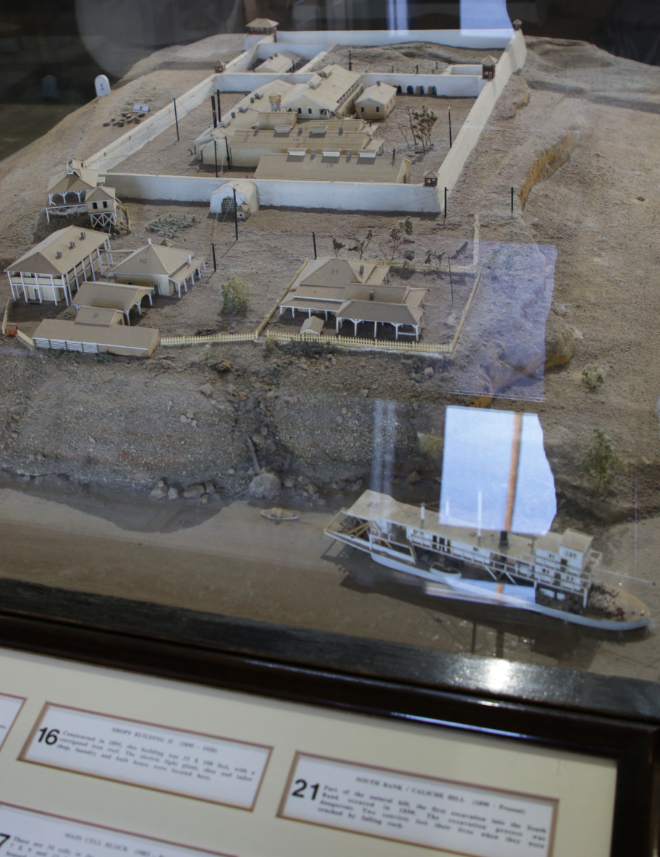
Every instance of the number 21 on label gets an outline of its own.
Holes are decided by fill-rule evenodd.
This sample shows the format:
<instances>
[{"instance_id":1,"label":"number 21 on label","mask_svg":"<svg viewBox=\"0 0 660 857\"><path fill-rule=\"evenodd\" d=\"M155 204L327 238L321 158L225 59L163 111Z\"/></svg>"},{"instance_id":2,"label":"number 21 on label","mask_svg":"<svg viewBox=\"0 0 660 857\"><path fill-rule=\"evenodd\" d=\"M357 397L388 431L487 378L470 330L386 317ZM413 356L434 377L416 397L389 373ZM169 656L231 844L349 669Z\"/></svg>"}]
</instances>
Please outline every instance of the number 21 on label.
<instances>
[{"instance_id":1,"label":"number 21 on label","mask_svg":"<svg viewBox=\"0 0 660 857\"><path fill-rule=\"evenodd\" d=\"M304 798L308 796L304 793L308 787L311 791L311 799L315 801L320 784L308 785L307 781L303 779L297 779L293 785L298 787L292 791L291 795L300 798Z\"/></svg>"}]
</instances>

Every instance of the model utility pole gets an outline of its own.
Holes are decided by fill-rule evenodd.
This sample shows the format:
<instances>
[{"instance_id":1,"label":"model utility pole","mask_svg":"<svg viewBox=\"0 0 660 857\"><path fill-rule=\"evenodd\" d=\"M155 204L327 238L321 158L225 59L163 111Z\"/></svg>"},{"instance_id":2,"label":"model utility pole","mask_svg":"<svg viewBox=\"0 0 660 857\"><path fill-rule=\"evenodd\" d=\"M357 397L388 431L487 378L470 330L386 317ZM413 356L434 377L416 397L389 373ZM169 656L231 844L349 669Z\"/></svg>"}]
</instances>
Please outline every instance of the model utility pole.
<instances>
[{"instance_id":1,"label":"model utility pole","mask_svg":"<svg viewBox=\"0 0 660 857\"><path fill-rule=\"evenodd\" d=\"M448 112L449 134L449 147L451 150L452 144L452 135L451 114L451 110L449 106L448 108Z\"/></svg>"},{"instance_id":2,"label":"model utility pole","mask_svg":"<svg viewBox=\"0 0 660 857\"><path fill-rule=\"evenodd\" d=\"M215 103L215 99L213 95L211 97L212 107L213 127L217 129L217 120Z\"/></svg>"},{"instance_id":3,"label":"model utility pole","mask_svg":"<svg viewBox=\"0 0 660 857\"><path fill-rule=\"evenodd\" d=\"M214 139L214 146L215 168L215 176L218 177L218 170L217 149L217 141L218 140Z\"/></svg>"},{"instance_id":4,"label":"model utility pole","mask_svg":"<svg viewBox=\"0 0 660 857\"><path fill-rule=\"evenodd\" d=\"M213 266L214 273L217 269L216 260L215 246L214 243L211 244L212 248Z\"/></svg>"},{"instance_id":5,"label":"model utility pole","mask_svg":"<svg viewBox=\"0 0 660 857\"><path fill-rule=\"evenodd\" d=\"M235 229L236 241L238 241L238 218L237 207L236 190L234 187L233 191L234 203L234 209Z\"/></svg>"},{"instance_id":6,"label":"model utility pole","mask_svg":"<svg viewBox=\"0 0 660 857\"><path fill-rule=\"evenodd\" d=\"M177 111L176 106L176 100L174 96L173 99L174 111L177 136L177 141L179 141L180 140L178 123Z\"/></svg>"},{"instance_id":7,"label":"model utility pole","mask_svg":"<svg viewBox=\"0 0 660 857\"><path fill-rule=\"evenodd\" d=\"M447 213L447 195L448 191L446 186L444 189L444 216L446 219Z\"/></svg>"},{"instance_id":8,"label":"model utility pole","mask_svg":"<svg viewBox=\"0 0 660 857\"><path fill-rule=\"evenodd\" d=\"M317 252L316 239L315 232L312 232L313 241L314 253L314 258L316 261L317 257Z\"/></svg>"},{"instance_id":9,"label":"model utility pole","mask_svg":"<svg viewBox=\"0 0 660 857\"><path fill-rule=\"evenodd\" d=\"M217 107L218 121L218 122L222 122L221 113L220 94L220 90L216 90Z\"/></svg>"}]
</instances>

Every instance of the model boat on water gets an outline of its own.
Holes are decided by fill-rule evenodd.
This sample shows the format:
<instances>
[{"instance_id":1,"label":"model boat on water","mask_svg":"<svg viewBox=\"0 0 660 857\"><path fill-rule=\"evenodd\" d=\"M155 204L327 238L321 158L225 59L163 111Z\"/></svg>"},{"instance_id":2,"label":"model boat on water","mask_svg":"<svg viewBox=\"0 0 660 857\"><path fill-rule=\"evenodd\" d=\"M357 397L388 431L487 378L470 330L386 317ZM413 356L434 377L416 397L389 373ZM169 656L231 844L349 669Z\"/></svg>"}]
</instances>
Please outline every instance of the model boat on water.
<instances>
[{"instance_id":1,"label":"model boat on water","mask_svg":"<svg viewBox=\"0 0 660 857\"><path fill-rule=\"evenodd\" d=\"M378 564L425 579L427 594L451 599L527 610L585 626L620 631L642 628L649 623L649 610L639 599L608 581L599 566L601 555L591 548L592 537L569 529L562 534L550 532L537 538L505 532L441 525L437 515L424 508L400 503L388 495L368 490L347 510L340 511L325 529L326 535L367 553Z\"/></svg>"}]
</instances>

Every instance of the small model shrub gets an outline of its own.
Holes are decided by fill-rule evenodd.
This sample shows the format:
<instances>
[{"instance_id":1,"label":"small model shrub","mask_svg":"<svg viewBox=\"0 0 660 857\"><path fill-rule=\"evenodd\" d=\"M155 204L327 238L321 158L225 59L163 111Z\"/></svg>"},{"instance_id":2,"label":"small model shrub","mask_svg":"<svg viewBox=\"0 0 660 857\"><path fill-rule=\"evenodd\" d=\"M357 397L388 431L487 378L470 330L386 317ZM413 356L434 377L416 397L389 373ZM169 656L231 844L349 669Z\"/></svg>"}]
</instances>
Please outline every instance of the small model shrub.
<instances>
[{"instance_id":1,"label":"small model shrub","mask_svg":"<svg viewBox=\"0 0 660 857\"><path fill-rule=\"evenodd\" d=\"M603 429L595 429L592 444L584 453L583 464L587 477L591 484L595 497L599 498L605 490L609 488L613 482L617 471L623 467L623 461L615 452L613 442Z\"/></svg>"},{"instance_id":2,"label":"small model shrub","mask_svg":"<svg viewBox=\"0 0 660 857\"><path fill-rule=\"evenodd\" d=\"M348 248L350 252L355 252L359 254L359 258L363 259L365 253L373 238L373 230L370 228L363 239L353 238L353 244Z\"/></svg>"},{"instance_id":3,"label":"small model shrub","mask_svg":"<svg viewBox=\"0 0 660 857\"><path fill-rule=\"evenodd\" d=\"M221 313L227 316L237 316L245 314L250 304L251 296L251 289L248 283L242 280L234 274L230 274L221 286L221 291L223 302Z\"/></svg>"},{"instance_id":4,"label":"small model shrub","mask_svg":"<svg viewBox=\"0 0 660 857\"><path fill-rule=\"evenodd\" d=\"M332 238L334 255L337 257L341 249L343 249L346 245L337 239L333 236Z\"/></svg>"},{"instance_id":5,"label":"small model shrub","mask_svg":"<svg viewBox=\"0 0 660 857\"><path fill-rule=\"evenodd\" d=\"M595 391L601 387L604 381L604 374L601 367L592 365L584 368L582 372L582 378L585 384L588 386L590 390Z\"/></svg>"},{"instance_id":6,"label":"small model shrub","mask_svg":"<svg viewBox=\"0 0 660 857\"><path fill-rule=\"evenodd\" d=\"M394 260L398 253L401 245L405 237L413 234L413 223L411 217L406 217L405 220L400 220L397 226L390 228L389 237L391 248L391 254L390 261Z\"/></svg>"}]
</instances>

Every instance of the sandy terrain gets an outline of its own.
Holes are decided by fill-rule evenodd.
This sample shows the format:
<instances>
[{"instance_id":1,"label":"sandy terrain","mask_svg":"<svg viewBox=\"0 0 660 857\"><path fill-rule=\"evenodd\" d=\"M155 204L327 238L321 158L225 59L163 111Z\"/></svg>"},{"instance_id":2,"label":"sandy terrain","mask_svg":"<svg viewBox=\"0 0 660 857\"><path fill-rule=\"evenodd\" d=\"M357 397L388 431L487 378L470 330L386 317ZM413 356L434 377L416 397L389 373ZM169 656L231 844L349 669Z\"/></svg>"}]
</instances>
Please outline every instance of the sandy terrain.
<instances>
[{"instance_id":1,"label":"sandy terrain","mask_svg":"<svg viewBox=\"0 0 660 857\"><path fill-rule=\"evenodd\" d=\"M397 427L394 493L407 492L407 476L415 469L422 477L409 494L415 502L437 500L445 405L470 403L539 413L558 492L559 512L555 527L573 526L595 534L606 565L647 582L626 581L657 615L660 605L656 597L660 459L658 430L658 255L654 229L660 191L652 180L660 165L660 148L655 144L660 106L660 70L616 58L583 43L531 39L526 67L507 87L451 195L447 218L415 217L411 248L419 260L430 249L454 253L474 235L475 214L479 216L484 281L470 314L454 361L376 354L326 353L318 348L260 349L251 344L160 350L151 361L130 363L77 356L29 355L14 341L1 342L0 461L6 472L27 474L26 489L44 479L70 478L70 484L133 486L142 498L161 477L179 489L205 478L214 482L226 503L247 487L252 474L246 438L252 438L260 461L290 482L280 500L321 516L368 483L373 447L374 406L378 399L395 402ZM138 247L149 236L146 227L157 215L177 212L198 219L174 241L208 258L214 241L220 270L179 302L161 302L143 318L168 333L225 328L218 288L227 270L251 281L254 303L239 328L252 328L312 250L311 232L316 231L320 254L330 253L332 235L344 240L374 230L373 248L386 255L389 230L401 216L261 210L242 226L239 243L233 242L233 224L217 222L202 207L146 206L128 202L134 234L117 239L117 247ZM281 593L299 590L308 608L299 607L300 623L460 650L472 647L471 613L460 616L393 584L374 581L368 562L341 556L340 568L356 572L362 583L321 575L324 596L319 601L312 572L307 585L294 567ZM655 627L624 644L547 623L479 617L476 652L657 679L660 654ZM0 257L10 261L32 243L47 176L68 156L95 150L111 131L102 124L124 101L119 89L113 104L87 104L0 172ZM224 597L208 608L263 618L292 617L258 571L259 558L253 557L259 587L235 590L237 569L221 573ZM610 492L596 502L586 480L582 460L595 428L607 430L623 463ZM155 570L135 585L135 596L197 606L207 590L178 589L175 572L164 583ZM192 84L166 68L125 85L164 99ZM208 513L204 507L182 501L161 501L154 515L182 515L180 530L193 530ZM68 577L61 570L49 577L37 555L25 572L57 585L100 586L85 575ZM583 368L602 366L605 383L593 392L582 381ZM92 517L115 517L121 530L131 528L119 512L93 507ZM544 362L574 348L573 360L544 371ZM221 360L231 362L231 371L218 373ZM420 435L437 439L435 446L421 443ZM35 541L26 529L23 544Z\"/></svg>"}]
</instances>

